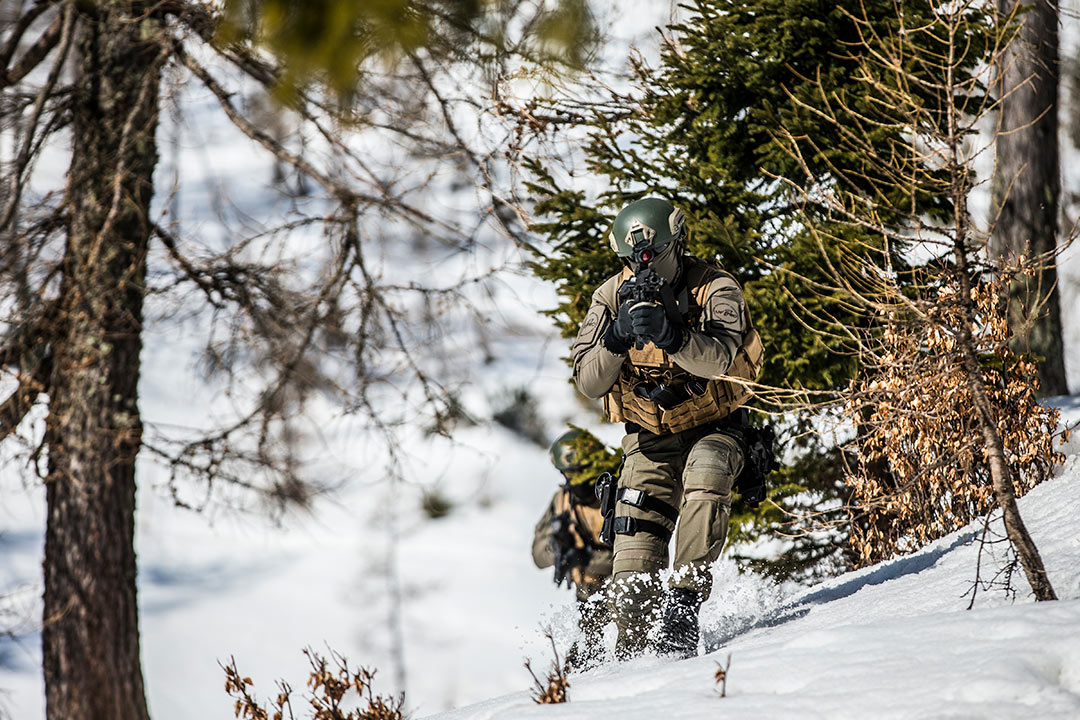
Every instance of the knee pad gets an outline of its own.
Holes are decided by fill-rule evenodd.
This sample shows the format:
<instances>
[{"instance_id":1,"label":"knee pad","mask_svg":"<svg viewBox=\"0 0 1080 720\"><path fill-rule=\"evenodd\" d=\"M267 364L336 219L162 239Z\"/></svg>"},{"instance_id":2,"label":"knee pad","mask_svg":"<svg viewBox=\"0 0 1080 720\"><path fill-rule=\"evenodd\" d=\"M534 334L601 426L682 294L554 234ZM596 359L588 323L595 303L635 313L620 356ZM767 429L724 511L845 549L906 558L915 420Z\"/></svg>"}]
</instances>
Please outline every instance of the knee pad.
<instances>
[{"instance_id":1,"label":"knee pad","mask_svg":"<svg viewBox=\"0 0 1080 720\"><path fill-rule=\"evenodd\" d=\"M707 598L711 590L711 574L708 567L719 557L726 539L730 509L730 489L725 496L708 489L687 491L680 522L675 538L674 573L671 580L671 586L697 590Z\"/></svg>"}]
</instances>

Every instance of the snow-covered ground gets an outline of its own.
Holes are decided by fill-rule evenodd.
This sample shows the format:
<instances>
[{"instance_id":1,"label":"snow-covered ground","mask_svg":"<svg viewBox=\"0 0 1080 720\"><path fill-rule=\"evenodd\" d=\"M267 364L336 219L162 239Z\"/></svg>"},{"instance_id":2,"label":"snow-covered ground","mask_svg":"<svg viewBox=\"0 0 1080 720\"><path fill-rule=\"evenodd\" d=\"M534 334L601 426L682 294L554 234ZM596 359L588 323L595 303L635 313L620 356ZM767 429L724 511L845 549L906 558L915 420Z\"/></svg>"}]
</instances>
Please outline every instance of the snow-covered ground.
<instances>
[{"instance_id":1,"label":"snow-covered ground","mask_svg":"<svg viewBox=\"0 0 1080 720\"><path fill-rule=\"evenodd\" d=\"M541 717L586 720L602 716L638 720L694 718L867 718L1080 719L1080 526L1076 522L1080 491L1080 443L1073 440L1069 459L1059 476L1020 499L1021 512L1041 552L1060 600L1053 603L1031 603L1024 579L1014 578L1020 593L1015 601L999 590L978 594L971 611L969 590L976 573L981 525L955 533L910 556L848 574L787 596L777 591L771 595L760 579L736 574L727 562L719 562L716 592L703 611L703 622L715 628L722 646L708 655L680 662L645 657L628 663L612 663L570 679L569 703L556 709L534 705L527 690L436 716L430 720L485 720ZM720 698L714 672L730 660L725 698ZM1080 401L1062 398L1072 422L1080 418ZM984 554L983 579L1000 565Z\"/></svg>"},{"instance_id":2,"label":"snow-covered ground","mask_svg":"<svg viewBox=\"0 0 1080 720\"><path fill-rule=\"evenodd\" d=\"M404 688L414 718L618 717L627 719L729 717L780 718L1080 718L1080 444L1074 440L1069 461L1056 479L1034 490L1020 502L1062 602L1030 603L1021 577L1015 602L999 592L979 593L973 610L965 610L977 562L976 530L961 531L911 556L805 589L781 588L752 575L739 575L727 558L715 564L716 590L703 610L703 624L718 652L680 663L648 657L571 677L568 705L538 708L529 699L524 657L542 669L549 657L539 626L550 625L565 646L575 622L570 592L553 586L550 571L533 568L529 553L533 527L558 481L543 448L489 422L461 429L451 442L416 431L407 436L409 482L383 483L379 467L383 449L346 419L325 417L318 435L327 464L341 467L342 489L316 502L311 514L291 514L276 526L258 513L242 513L213 504L201 515L173 508L161 468L141 462L137 538L144 670L151 713L155 720L232 717L220 664L233 658L261 696L270 695L279 676L301 687L308 672L302 648L333 649L356 663L379 669L375 689L388 694ZM508 274L489 308L503 332L492 335L493 364L478 369L461 394L467 408L484 421L513 388L528 387L551 438L570 422L588 426L613 444L620 435L576 399L561 358L568 349L535 310L553 305L552 290L525 276ZM0 714L18 720L44 717L38 636L45 491L0 456L0 623L15 635L0 639ZM177 362L184 329L172 326L146 339L142 410L152 422L184 422L205 394L194 368ZM256 198L269 168L199 122L200 136L183 157L206 182L185 191L181 206L195 213L221 187L244 188ZM1080 315L1080 261L1075 247L1063 268L1064 318ZM421 480L455 503L448 516L432 521L420 511ZM1080 391L1080 323L1066 327L1070 381ZM713 680L716 663L731 656L728 697L719 699ZM1080 402L1066 397L1059 402L1073 420L1080 419ZM669 3L639 0L626 18L643 9ZM995 562L984 557L984 575Z\"/></svg>"},{"instance_id":3,"label":"snow-covered ground","mask_svg":"<svg viewBox=\"0 0 1080 720\"><path fill-rule=\"evenodd\" d=\"M541 448L519 441L502 429L474 428L462 447L431 467L453 466L457 480L446 480L449 496L483 498L437 521L421 521L413 508L401 508L402 536L396 560L405 591L403 625L409 708L420 718L454 706L438 720L548 717L586 720L609 713L632 720L711 717L782 718L1080 718L1080 524L1080 441L1071 442L1069 460L1058 477L1034 490L1019 503L1062 601L1032 604L1020 576L1016 601L999 591L980 592L971 611L967 594L976 572L979 527L958 532L915 554L792 593L751 575L740 575L725 558L715 566L716 591L703 610L703 626L719 651L681 663L647 657L571 677L568 704L557 708L533 705L523 659L544 668L549 656L538 628L549 623L564 637L574 622L569 592L553 588L549 571L536 571L528 560L532 527L555 482ZM397 687L387 642L382 530L363 492L345 493L310 517L290 519L288 530L274 530L261 520L224 513L208 525L203 517L176 511L163 496L142 492L138 541L144 661L152 716L161 720L232 716L218 664L232 658L267 696L279 676L301 685L307 669L300 649L332 647L356 662L379 668L378 689L389 693ZM0 580L5 591L24 586L37 593L42 517L39 493L5 486ZM38 637L33 632L0 646L2 705L13 719L42 717ZM719 698L713 672L731 656L727 698ZM560 373L536 379L557 398L563 390ZM1065 399L1070 419L1080 419L1080 400ZM999 559L983 556L983 574L991 574Z\"/></svg>"}]
</instances>

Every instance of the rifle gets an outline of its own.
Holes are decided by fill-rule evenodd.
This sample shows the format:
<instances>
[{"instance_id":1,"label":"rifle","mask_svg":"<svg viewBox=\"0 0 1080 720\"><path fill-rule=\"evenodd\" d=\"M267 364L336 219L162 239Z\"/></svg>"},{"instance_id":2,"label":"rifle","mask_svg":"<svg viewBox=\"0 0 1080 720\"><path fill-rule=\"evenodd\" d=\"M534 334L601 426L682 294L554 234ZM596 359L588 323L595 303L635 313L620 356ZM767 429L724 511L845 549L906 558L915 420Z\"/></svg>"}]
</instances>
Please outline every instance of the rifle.
<instances>
[{"instance_id":1,"label":"rifle","mask_svg":"<svg viewBox=\"0 0 1080 720\"><path fill-rule=\"evenodd\" d=\"M642 303L663 305L662 293L665 283L664 279L649 265L656 252L649 246L652 241L642 240L635 245L632 252L632 256L637 268L633 275L620 285L618 293L620 305L630 301L632 307ZM645 340L641 338L635 338L635 348L641 350L644 346Z\"/></svg>"},{"instance_id":2,"label":"rifle","mask_svg":"<svg viewBox=\"0 0 1080 720\"><path fill-rule=\"evenodd\" d=\"M571 530L570 510L568 510L553 517L550 522L552 530L550 543L554 558L554 581L557 586L561 586L564 580L571 587L571 580L568 576L572 569L578 567L586 567L591 560L593 551L591 546L577 547L575 535Z\"/></svg>"}]
</instances>

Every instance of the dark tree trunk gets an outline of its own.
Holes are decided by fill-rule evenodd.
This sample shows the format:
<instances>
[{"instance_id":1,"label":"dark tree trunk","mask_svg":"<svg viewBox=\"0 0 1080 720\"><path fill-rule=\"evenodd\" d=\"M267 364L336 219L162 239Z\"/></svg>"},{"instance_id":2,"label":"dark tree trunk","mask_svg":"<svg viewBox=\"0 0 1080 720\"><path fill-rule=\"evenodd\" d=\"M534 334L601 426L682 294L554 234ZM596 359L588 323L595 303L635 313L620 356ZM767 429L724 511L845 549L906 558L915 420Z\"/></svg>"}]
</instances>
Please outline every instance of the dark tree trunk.
<instances>
[{"instance_id":1,"label":"dark tree trunk","mask_svg":"<svg viewBox=\"0 0 1080 720\"><path fill-rule=\"evenodd\" d=\"M58 342L54 348L47 433L49 464L44 580L43 662L49 719L140 720L148 718L141 667L134 549L135 461L141 440L142 425L137 402L152 176L157 159L155 135L162 54L157 26L145 13L152 3L104 2L74 4L78 8L72 125L73 149L69 175L70 223L62 268Z\"/></svg>"},{"instance_id":2,"label":"dark tree trunk","mask_svg":"<svg viewBox=\"0 0 1080 720\"><path fill-rule=\"evenodd\" d=\"M1053 266L1060 192L1058 129L1058 2L1053 0L998 0L999 11L1008 15L1017 5L1027 8L1016 17L1023 24L1016 38L1003 54L999 88L1003 96L1001 107L1001 129L996 140L996 161L994 183L994 208L1001 208L992 238L992 249L997 255L1051 254L1049 265L1034 277L1017 281L1011 289L1010 322L1015 337L1014 348L1041 357L1038 366L1043 395L1067 394L1057 275Z\"/></svg>"}]
</instances>

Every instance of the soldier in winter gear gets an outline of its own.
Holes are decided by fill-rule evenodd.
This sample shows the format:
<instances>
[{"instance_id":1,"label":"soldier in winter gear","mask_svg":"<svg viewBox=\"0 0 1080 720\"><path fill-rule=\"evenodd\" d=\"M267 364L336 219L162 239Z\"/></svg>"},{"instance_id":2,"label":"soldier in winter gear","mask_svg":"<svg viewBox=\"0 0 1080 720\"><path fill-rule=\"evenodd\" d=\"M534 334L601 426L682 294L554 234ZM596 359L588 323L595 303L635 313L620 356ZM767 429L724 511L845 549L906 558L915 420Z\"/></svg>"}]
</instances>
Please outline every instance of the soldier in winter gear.
<instances>
[{"instance_id":1,"label":"soldier in winter gear","mask_svg":"<svg viewBox=\"0 0 1080 720\"><path fill-rule=\"evenodd\" d=\"M589 398L602 398L608 420L625 423L624 465L619 481L616 510L612 591L618 635L616 651L623 658L643 652L654 617L661 619L657 651L686 657L697 654L699 608L711 591L710 564L718 558L727 534L733 484L745 465L742 430L747 423L746 403L762 363L763 347L750 319L739 283L716 265L684 254L687 234L683 212L664 199L649 197L628 204L616 217L608 240L625 267L598 288L573 345L574 379L579 390ZM668 543L674 536L674 570L666 588L661 587L658 572L668 566Z\"/></svg>"},{"instance_id":2,"label":"soldier in winter gear","mask_svg":"<svg viewBox=\"0 0 1080 720\"><path fill-rule=\"evenodd\" d=\"M552 445L549 454L553 464L562 474L565 482L553 497L535 530L532 552L535 564L540 568L555 567L555 582L560 585L564 580L575 588L579 613L579 625L583 632L583 641L572 646L566 657L570 667L584 669L596 663L602 655L602 641L603 629L610 619L610 611L600 592L609 580L612 570L612 549L598 538L603 522L593 488L593 468L583 465L584 456L598 453L611 454L596 437L586 431L572 429L562 434Z\"/></svg>"}]
</instances>

